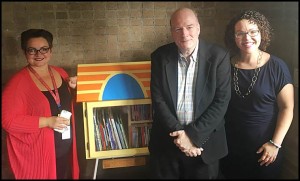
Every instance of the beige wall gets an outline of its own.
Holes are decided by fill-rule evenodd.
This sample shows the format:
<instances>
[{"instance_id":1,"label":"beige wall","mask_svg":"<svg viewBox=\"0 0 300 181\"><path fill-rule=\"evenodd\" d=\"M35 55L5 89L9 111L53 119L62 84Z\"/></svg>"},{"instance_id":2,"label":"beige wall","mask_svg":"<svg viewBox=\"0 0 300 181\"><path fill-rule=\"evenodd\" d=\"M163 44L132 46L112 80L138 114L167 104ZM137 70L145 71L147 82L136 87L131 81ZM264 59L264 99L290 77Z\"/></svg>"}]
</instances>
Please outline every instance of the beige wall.
<instances>
[{"instance_id":1,"label":"beige wall","mask_svg":"<svg viewBox=\"0 0 300 181\"><path fill-rule=\"evenodd\" d=\"M172 11L183 6L196 8L199 16L201 25L201 38L223 45L224 28L231 17L242 9L255 9L260 11L268 17L275 31L275 38L272 42L268 52L278 56L287 62L293 75L298 71L298 2L169 2L120 2L115 1L111 2L2 2L2 85L18 70L27 63L20 47L20 33L29 28L43 28L52 32L54 36L54 44L52 64L64 67L72 75L76 75L76 64L90 63L150 60L150 53L159 46L172 41L169 31L169 16ZM295 118L283 145L287 148L285 167L283 171L283 178L298 178L298 112L295 111ZM298 86L296 86L296 103L295 110L298 106ZM298 79L294 82L298 84Z\"/></svg>"}]
</instances>

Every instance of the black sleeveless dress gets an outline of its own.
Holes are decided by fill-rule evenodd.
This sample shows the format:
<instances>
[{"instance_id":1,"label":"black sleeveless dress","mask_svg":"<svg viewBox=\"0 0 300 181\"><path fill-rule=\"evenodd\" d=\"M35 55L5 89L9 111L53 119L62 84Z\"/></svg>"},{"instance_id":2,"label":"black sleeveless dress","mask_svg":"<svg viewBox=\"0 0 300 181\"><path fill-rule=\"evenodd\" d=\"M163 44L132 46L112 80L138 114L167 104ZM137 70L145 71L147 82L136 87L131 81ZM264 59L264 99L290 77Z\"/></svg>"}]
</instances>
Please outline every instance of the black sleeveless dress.
<instances>
[{"instance_id":1,"label":"black sleeveless dress","mask_svg":"<svg viewBox=\"0 0 300 181\"><path fill-rule=\"evenodd\" d=\"M62 134L56 131L54 131L55 142L56 160L57 179L71 178L70 175L71 175L70 171L71 163L71 155L72 147L71 149L72 141L72 136L71 137L70 139L62 139ZM59 109L54 99L49 91L42 91L42 92L47 98L50 104L51 110L51 115L53 116L57 116L61 111L62 110L66 110L70 112L71 112L71 104L72 98L70 93L68 89L68 84L62 79L62 84L58 89L59 94L61 103L61 109ZM72 127L72 122L71 120L70 125ZM72 135L72 133L73 132L69 133Z\"/></svg>"}]
</instances>

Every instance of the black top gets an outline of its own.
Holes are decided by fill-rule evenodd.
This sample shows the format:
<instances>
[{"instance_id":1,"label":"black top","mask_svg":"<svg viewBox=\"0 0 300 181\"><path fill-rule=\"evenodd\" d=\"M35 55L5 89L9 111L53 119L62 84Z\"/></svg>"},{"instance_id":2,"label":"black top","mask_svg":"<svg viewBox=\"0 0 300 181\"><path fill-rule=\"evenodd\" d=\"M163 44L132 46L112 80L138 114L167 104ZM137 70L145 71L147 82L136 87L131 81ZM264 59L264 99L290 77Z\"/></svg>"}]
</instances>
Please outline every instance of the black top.
<instances>
[{"instance_id":1,"label":"black top","mask_svg":"<svg viewBox=\"0 0 300 181\"><path fill-rule=\"evenodd\" d=\"M279 93L286 84L292 83L292 78L288 68L284 61L275 56L271 55L270 60L262 66L253 89L250 94L243 99L237 95L234 89L233 78L232 81L232 93L231 98L225 118L225 124L228 148L228 155L221 162L221 169L226 179L278 179L281 169L283 158L283 148L279 149L275 162L274 162L268 166L260 166L259 160L264 152L256 153L261 146L272 138L276 127L278 112L278 105L276 100ZM239 87L243 96L249 86L254 73L254 69L239 69L238 73ZM232 67L231 75L233 76L234 67Z\"/></svg>"},{"instance_id":2,"label":"black top","mask_svg":"<svg viewBox=\"0 0 300 181\"><path fill-rule=\"evenodd\" d=\"M276 125L278 112L277 97L278 94L286 84L292 83L292 78L288 68L284 61L275 56L271 55L270 60L262 66L255 85L250 94L243 99L237 95L234 89L233 80L232 81L232 94L226 115L226 129L228 140L229 152L236 152L240 154L246 154L250 153L255 154L259 147L270 140L272 138ZM243 95L251 83L251 79L254 73L254 69L239 69L238 73L239 87ZM232 76L234 70L232 66Z\"/></svg>"},{"instance_id":3,"label":"black top","mask_svg":"<svg viewBox=\"0 0 300 181\"><path fill-rule=\"evenodd\" d=\"M62 110L66 110L70 112L71 112L71 102L72 100L70 92L69 92L67 83L63 79L62 84L58 89L59 94L61 103L61 110L58 107L54 99L49 91L42 91L42 92L47 98L49 102L51 109L51 114L52 116L56 116L61 113L60 112ZM57 158L68 154L70 150L72 142L72 136L71 137L70 139L62 139L62 133L60 133L56 131L54 131L55 140L55 144L56 156ZM72 120L70 123L70 126L72 126ZM72 135L72 132L70 134ZM71 130L72 131L72 127Z\"/></svg>"}]
</instances>

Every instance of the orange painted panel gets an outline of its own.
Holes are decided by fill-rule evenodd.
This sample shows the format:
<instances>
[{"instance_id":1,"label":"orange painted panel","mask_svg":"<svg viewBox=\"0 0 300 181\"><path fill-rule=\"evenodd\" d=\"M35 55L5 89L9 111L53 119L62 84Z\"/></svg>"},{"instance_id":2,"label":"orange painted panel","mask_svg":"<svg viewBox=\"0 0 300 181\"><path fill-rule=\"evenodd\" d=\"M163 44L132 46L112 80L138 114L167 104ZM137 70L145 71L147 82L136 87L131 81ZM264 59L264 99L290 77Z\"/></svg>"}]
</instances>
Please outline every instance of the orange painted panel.
<instances>
[{"instance_id":1,"label":"orange painted panel","mask_svg":"<svg viewBox=\"0 0 300 181\"><path fill-rule=\"evenodd\" d=\"M83 67L79 66L78 69L78 71L83 72L102 72L109 71L121 71L126 70L124 71L133 70L148 70L152 67L151 66L150 64L128 64L130 65L123 64L125 65L119 64L121 65L105 65L93 66Z\"/></svg>"},{"instance_id":2,"label":"orange painted panel","mask_svg":"<svg viewBox=\"0 0 300 181\"><path fill-rule=\"evenodd\" d=\"M95 81L104 80L111 74L100 74L98 75L78 75L78 80L76 81Z\"/></svg>"},{"instance_id":3,"label":"orange painted panel","mask_svg":"<svg viewBox=\"0 0 300 181\"><path fill-rule=\"evenodd\" d=\"M98 84L78 84L77 86L77 90L83 91L86 90L99 90L101 88L102 84L96 83Z\"/></svg>"},{"instance_id":4,"label":"orange painted panel","mask_svg":"<svg viewBox=\"0 0 300 181\"><path fill-rule=\"evenodd\" d=\"M150 87L150 81L142 81L142 83L144 86L145 87Z\"/></svg>"},{"instance_id":5,"label":"orange painted panel","mask_svg":"<svg viewBox=\"0 0 300 181\"><path fill-rule=\"evenodd\" d=\"M149 72L144 72L146 73L143 72L141 73L133 73L134 75L140 78L151 78L151 73Z\"/></svg>"},{"instance_id":6,"label":"orange painted panel","mask_svg":"<svg viewBox=\"0 0 300 181\"><path fill-rule=\"evenodd\" d=\"M151 92L152 91L148 90L146 91L149 98L151 97Z\"/></svg>"},{"instance_id":7,"label":"orange painted panel","mask_svg":"<svg viewBox=\"0 0 300 181\"><path fill-rule=\"evenodd\" d=\"M92 93L88 94L77 94L77 102L86 102L94 100L98 100L99 94L100 93Z\"/></svg>"},{"instance_id":8,"label":"orange painted panel","mask_svg":"<svg viewBox=\"0 0 300 181\"><path fill-rule=\"evenodd\" d=\"M124 62L110 63L88 64L79 64L77 68L77 78L78 76L77 83L77 102L101 101L103 99L99 96L103 95L103 91L106 89L101 86L106 86L110 78L116 75L121 74L127 74L132 76L140 84L141 88L144 92L145 99L150 97L150 90L149 90L151 75L151 61L143 61L141 62ZM100 93L94 93L98 91Z\"/></svg>"}]
</instances>

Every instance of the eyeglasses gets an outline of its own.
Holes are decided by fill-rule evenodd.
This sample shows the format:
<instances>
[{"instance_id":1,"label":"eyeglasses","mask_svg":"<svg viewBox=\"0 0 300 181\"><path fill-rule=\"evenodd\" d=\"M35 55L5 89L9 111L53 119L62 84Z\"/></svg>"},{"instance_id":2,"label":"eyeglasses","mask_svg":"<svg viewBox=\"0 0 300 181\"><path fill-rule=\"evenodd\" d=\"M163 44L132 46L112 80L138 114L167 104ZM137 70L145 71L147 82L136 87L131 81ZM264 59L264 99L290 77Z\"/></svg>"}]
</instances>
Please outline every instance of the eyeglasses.
<instances>
[{"instance_id":1,"label":"eyeglasses","mask_svg":"<svg viewBox=\"0 0 300 181\"><path fill-rule=\"evenodd\" d=\"M243 31L239 32L236 32L235 35L236 38L241 38L245 35L247 34L251 37L254 37L258 35L260 31L258 30L251 30L247 32L241 32Z\"/></svg>"},{"instance_id":2,"label":"eyeglasses","mask_svg":"<svg viewBox=\"0 0 300 181\"><path fill-rule=\"evenodd\" d=\"M41 54L45 54L49 51L50 47L43 47L38 50L35 48L30 47L26 49L26 52L30 55L36 55L39 51Z\"/></svg>"}]
</instances>

